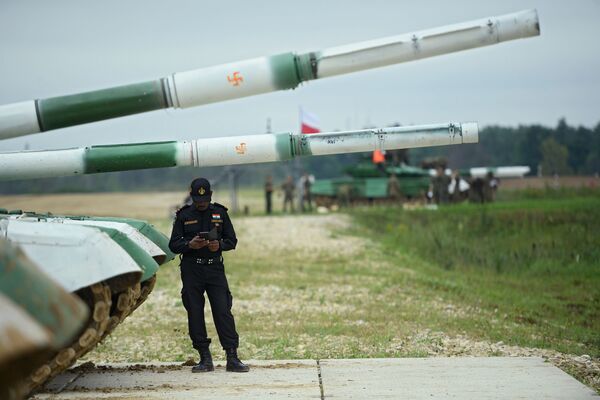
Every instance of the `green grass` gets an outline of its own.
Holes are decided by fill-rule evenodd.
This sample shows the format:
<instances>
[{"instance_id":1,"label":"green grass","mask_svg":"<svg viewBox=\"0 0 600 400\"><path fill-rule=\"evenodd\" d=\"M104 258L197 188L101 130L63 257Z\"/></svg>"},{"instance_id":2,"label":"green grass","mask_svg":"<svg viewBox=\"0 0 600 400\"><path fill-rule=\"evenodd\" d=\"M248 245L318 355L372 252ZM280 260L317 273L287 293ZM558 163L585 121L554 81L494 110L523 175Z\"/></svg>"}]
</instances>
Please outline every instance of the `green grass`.
<instances>
[{"instance_id":1,"label":"green grass","mask_svg":"<svg viewBox=\"0 0 600 400\"><path fill-rule=\"evenodd\" d=\"M445 321L439 328L447 332L467 332L470 336L524 346L554 349L566 353L600 355L600 197L573 197L550 199L527 199L483 206L465 205L443 207L436 211L403 211L398 208L376 208L357 211L353 214L361 225L381 241L386 256L400 264L410 263L411 269L420 272L415 279L425 292L436 292L451 301L466 305L475 305L482 310L468 318Z\"/></svg>"},{"instance_id":2,"label":"green grass","mask_svg":"<svg viewBox=\"0 0 600 400\"><path fill-rule=\"evenodd\" d=\"M410 278L411 271L386 262L381 255L371 253L371 243L347 235L343 229L319 226L320 238L312 235L281 239L281 232L271 232L272 239L253 244L253 231L262 230L262 218L238 218L234 220L241 246L234 252L227 254L226 265L229 283L234 297L233 309L241 339L240 353L245 358L263 359L334 358L422 356L432 353L431 346L435 338L431 338L422 321L434 318L444 306L436 299L421 299ZM175 261L161 267L156 288L148 300L90 355L85 360L114 362L169 361L182 361L195 356L188 337L185 311L181 305L179 271ZM301 224L307 229L319 221L332 217L336 220L347 217L337 215L328 217L312 216L310 221L298 216L271 217L271 219ZM213 347L216 359L223 358L210 313L206 310L207 327L215 342ZM317 250L304 252L304 242L317 241ZM165 232L170 230L169 221L153 221ZM264 245L274 245L271 250L265 250Z\"/></svg>"}]
</instances>

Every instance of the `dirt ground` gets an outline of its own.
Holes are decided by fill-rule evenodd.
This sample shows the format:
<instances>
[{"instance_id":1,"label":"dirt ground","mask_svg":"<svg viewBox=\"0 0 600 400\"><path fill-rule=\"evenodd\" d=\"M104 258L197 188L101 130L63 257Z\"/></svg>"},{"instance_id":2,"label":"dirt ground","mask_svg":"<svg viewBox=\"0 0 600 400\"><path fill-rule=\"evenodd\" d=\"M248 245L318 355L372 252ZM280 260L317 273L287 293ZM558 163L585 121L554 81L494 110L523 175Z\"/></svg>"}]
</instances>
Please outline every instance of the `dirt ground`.
<instances>
[{"instance_id":1,"label":"dirt ground","mask_svg":"<svg viewBox=\"0 0 600 400\"><path fill-rule=\"evenodd\" d=\"M186 190L174 192L95 193L57 194L35 195L0 195L0 208L11 210L19 209L24 211L49 212L56 214L63 214L109 216L137 218L151 220L168 219L172 218L173 211L180 207L187 195ZM260 190L241 190L239 196L238 204L242 211L246 206L252 214L261 213L264 208L262 193ZM227 189L214 193L213 200L225 205L229 204L229 194ZM278 209L280 200L276 195L275 200L275 209Z\"/></svg>"},{"instance_id":2,"label":"dirt ground","mask_svg":"<svg viewBox=\"0 0 600 400\"><path fill-rule=\"evenodd\" d=\"M170 210L180 204L185 197L185 192L151 192L149 193L94 193L72 194L24 195L8 195L0 196L0 207L10 210L19 209L26 211L49 212L56 214L66 214L126 217L146 219L160 219L169 217Z\"/></svg>"}]
</instances>

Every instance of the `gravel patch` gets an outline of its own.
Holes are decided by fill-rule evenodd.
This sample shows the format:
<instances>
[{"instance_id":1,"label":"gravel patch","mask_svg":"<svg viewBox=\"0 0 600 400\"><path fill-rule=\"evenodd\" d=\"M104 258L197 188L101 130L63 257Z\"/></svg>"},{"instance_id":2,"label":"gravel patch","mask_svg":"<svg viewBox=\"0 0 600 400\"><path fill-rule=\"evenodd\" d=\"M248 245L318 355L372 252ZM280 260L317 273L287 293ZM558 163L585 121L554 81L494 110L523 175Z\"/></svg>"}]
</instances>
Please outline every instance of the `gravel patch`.
<instances>
[{"instance_id":1,"label":"gravel patch","mask_svg":"<svg viewBox=\"0 0 600 400\"><path fill-rule=\"evenodd\" d=\"M240 218L233 222L240 242L235 252L243 254L245 258L270 258L284 254L287 259L291 258L312 262L318 261L324 258L351 257L364 251L365 240L355 237L343 235L352 228L350 217L340 214L323 215L256 217Z\"/></svg>"}]
</instances>

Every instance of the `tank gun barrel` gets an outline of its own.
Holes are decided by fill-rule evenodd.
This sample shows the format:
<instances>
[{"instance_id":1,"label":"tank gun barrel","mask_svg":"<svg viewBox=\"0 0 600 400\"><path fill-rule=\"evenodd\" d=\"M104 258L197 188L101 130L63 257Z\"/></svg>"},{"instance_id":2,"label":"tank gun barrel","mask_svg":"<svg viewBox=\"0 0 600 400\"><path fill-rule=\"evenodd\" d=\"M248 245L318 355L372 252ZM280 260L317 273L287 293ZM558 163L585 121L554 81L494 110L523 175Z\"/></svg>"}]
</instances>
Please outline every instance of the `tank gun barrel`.
<instances>
[{"instance_id":1,"label":"tank gun barrel","mask_svg":"<svg viewBox=\"0 0 600 400\"><path fill-rule=\"evenodd\" d=\"M470 168L469 171L470 176L475 177L485 177L490 171L496 178L521 178L532 171L529 166L500 166L498 167L478 167Z\"/></svg>"},{"instance_id":2,"label":"tank gun barrel","mask_svg":"<svg viewBox=\"0 0 600 400\"><path fill-rule=\"evenodd\" d=\"M527 10L510 14L451 25L417 32L299 54L290 52L177 73L161 79L88 92L16 103L0 106L0 140L9 138L166 108L186 108L280 90L295 88L303 82L411 61L453 52L495 44L505 41L540 35L539 22L536 10Z\"/></svg>"},{"instance_id":3,"label":"tank gun barrel","mask_svg":"<svg viewBox=\"0 0 600 400\"><path fill-rule=\"evenodd\" d=\"M107 145L59 150L0 153L0 181L65 176L129 170L183 166L204 167L282 161L302 156L311 156L358 152L435 146L478 142L478 124L473 122L399 127L313 134L299 134L285 133L209 138L195 140L129 144Z\"/></svg>"}]
</instances>

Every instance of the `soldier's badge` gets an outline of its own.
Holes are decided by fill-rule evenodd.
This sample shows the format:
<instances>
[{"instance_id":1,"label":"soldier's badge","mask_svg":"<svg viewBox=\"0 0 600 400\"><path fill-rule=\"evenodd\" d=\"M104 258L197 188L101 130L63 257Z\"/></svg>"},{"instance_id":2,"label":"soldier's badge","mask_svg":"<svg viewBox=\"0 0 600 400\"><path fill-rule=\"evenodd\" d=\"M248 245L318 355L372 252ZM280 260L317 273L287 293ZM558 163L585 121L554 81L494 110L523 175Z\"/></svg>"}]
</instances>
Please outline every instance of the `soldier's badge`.
<instances>
[{"instance_id":1,"label":"soldier's badge","mask_svg":"<svg viewBox=\"0 0 600 400\"><path fill-rule=\"evenodd\" d=\"M188 225L198 223L198 220L190 220L188 221L184 221L184 225Z\"/></svg>"}]
</instances>

